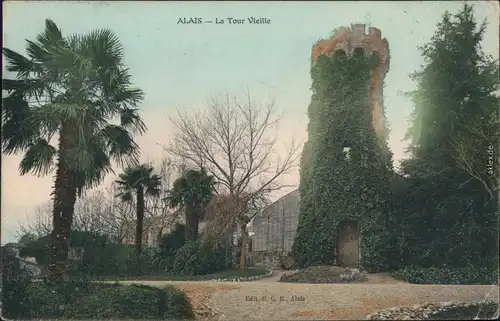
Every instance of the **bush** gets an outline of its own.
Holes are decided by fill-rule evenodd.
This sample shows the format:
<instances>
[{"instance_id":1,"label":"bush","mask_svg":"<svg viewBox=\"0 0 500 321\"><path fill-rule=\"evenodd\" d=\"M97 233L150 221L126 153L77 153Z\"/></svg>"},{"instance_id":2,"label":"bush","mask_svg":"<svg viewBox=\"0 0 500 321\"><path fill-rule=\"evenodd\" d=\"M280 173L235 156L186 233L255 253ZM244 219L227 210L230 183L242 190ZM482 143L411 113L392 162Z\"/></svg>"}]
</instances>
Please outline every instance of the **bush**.
<instances>
[{"instance_id":1,"label":"bush","mask_svg":"<svg viewBox=\"0 0 500 321\"><path fill-rule=\"evenodd\" d=\"M198 268L197 267L199 260L199 253L200 249L199 242L188 242L182 247L176 253L173 265L173 272L179 275L195 275Z\"/></svg>"},{"instance_id":2,"label":"bush","mask_svg":"<svg viewBox=\"0 0 500 321\"><path fill-rule=\"evenodd\" d=\"M76 281L70 281L54 287L50 287L41 282L30 283L28 295L25 301L27 306L22 317L29 318L100 319L169 319L173 318L192 319L194 315L189 301L183 292L172 287L160 289L142 285L132 285L128 286L117 284L91 283Z\"/></svg>"},{"instance_id":3,"label":"bush","mask_svg":"<svg viewBox=\"0 0 500 321\"><path fill-rule=\"evenodd\" d=\"M27 295L28 288L31 276L29 272L22 268L19 261L15 256L15 253L9 248L5 246L1 248L1 259L2 283L1 293L2 295L2 311L5 316L13 319L18 317L22 312L26 310L26 303L24 299Z\"/></svg>"},{"instance_id":4,"label":"bush","mask_svg":"<svg viewBox=\"0 0 500 321\"><path fill-rule=\"evenodd\" d=\"M47 263L50 253L50 235L47 235L33 242L28 243L21 247L19 253L20 257L35 257L37 264L41 265L45 265Z\"/></svg>"},{"instance_id":5,"label":"bush","mask_svg":"<svg viewBox=\"0 0 500 321\"><path fill-rule=\"evenodd\" d=\"M392 273L392 276L397 279L404 280L414 284L496 284L499 278L497 269L480 267L455 268L445 267L431 267L425 268L413 266L408 266Z\"/></svg>"},{"instance_id":6,"label":"bush","mask_svg":"<svg viewBox=\"0 0 500 321\"><path fill-rule=\"evenodd\" d=\"M279 256L279 265L282 270L289 270L293 268L294 268L295 264L292 257L290 253L287 253L289 254Z\"/></svg>"},{"instance_id":7,"label":"bush","mask_svg":"<svg viewBox=\"0 0 500 321\"><path fill-rule=\"evenodd\" d=\"M176 253L179 249L185 245L185 226L177 222L171 233L165 235L160 239L158 258L161 263L164 270L172 270L174 258Z\"/></svg>"},{"instance_id":8,"label":"bush","mask_svg":"<svg viewBox=\"0 0 500 321\"><path fill-rule=\"evenodd\" d=\"M226 252L226 247L221 245L216 250L210 250L204 249L200 240L188 242L181 248L176 253L173 266L173 272L179 275L200 275L214 273L229 268L231 265L231 261Z\"/></svg>"},{"instance_id":9,"label":"bush","mask_svg":"<svg viewBox=\"0 0 500 321\"><path fill-rule=\"evenodd\" d=\"M89 245L85 247L82 261L76 264L73 269L74 274L78 275L82 274L92 276L123 276L129 273L128 268L130 264L130 257L134 254L132 246L117 244L106 244L102 247L93 246Z\"/></svg>"},{"instance_id":10,"label":"bush","mask_svg":"<svg viewBox=\"0 0 500 321\"><path fill-rule=\"evenodd\" d=\"M88 249L85 250L82 262L73 267L72 275L83 275L99 277L108 277L140 276L156 272L160 270L160 265L157 259L157 253L155 249L144 248L140 255L136 254L134 246L130 245L116 244L107 244L103 247L99 247L92 250Z\"/></svg>"},{"instance_id":11,"label":"bush","mask_svg":"<svg viewBox=\"0 0 500 321\"><path fill-rule=\"evenodd\" d=\"M353 269L334 266L315 266L300 270L290 273L286 273L281 276L280 282L308 283L317 284L340 283L359 282L366 281L366 274L357 269Z\"/></svg>"}]
</instances>

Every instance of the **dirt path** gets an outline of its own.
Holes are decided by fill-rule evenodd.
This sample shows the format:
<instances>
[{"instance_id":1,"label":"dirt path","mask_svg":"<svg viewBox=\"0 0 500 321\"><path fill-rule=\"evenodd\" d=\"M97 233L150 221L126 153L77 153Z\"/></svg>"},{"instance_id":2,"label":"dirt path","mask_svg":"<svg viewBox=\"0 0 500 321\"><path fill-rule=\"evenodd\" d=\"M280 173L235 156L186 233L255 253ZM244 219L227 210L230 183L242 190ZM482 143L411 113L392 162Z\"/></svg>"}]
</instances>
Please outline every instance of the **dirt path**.
<instances>
[{"instance_id":1,"label":"dirt path","mask_svg":"<svg viewBox=\"0 0 500 321\"><path fill-rule=\"evenodd\" d=\"M140 283L155 286L163 286L171 284L185 291L190 298L200 320L344 320L363 319L366 315L382 309L404 305L412 305L427 302L460 301L473 301L484 300L488 292L490 300L498 300L498 286L478 285L413 285L392 279L389 275L379 274L369 275L369 280L363 283L353 284L308 284L282 283L276 282L282 273L278 271L273 276L258 281L248 282L225 282L213 283L209 282L151 281L129 281L123 283Z\"/></svg>"}]
</instances>

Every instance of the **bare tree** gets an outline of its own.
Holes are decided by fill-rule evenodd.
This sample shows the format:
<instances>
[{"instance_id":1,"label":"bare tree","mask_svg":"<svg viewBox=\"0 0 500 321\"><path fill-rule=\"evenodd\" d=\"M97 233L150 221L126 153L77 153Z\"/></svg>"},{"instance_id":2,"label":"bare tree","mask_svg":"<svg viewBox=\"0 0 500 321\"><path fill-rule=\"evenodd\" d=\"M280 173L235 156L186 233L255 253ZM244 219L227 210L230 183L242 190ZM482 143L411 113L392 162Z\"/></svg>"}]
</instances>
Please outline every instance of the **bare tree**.
<instances>
[{"instance_id":1,"label":"bare tree","mask_svg":"<svg viewBox=\"0 0 500 321\"><path fill-rule=\"evenodd\" d=\"M484 115L483 117L468 119L461 128L462 134L458 133L450 138L452 148L453 148L455 160L458 168L468 174L470 178L467 182L471 180L475 180L480 183L492 199L500 188L500 160L498 146L498 133L499 119L485 119ZM483 151L477 152L477 146L485 146L489 146Z\"/></svg>"},{"instance_id":2,"label":"bare tree","mask_svg":"<svg viewBox=\"0 0 500 321\"><path fill-rule=\"evenodd\" d=\"M75 207L75 212L73 225L75 230L101 234L109 236L112 241L119 242L123 242L128 232L126 228L133 222L135 215L134 209L128 204L124 204L115 200L113 192L113 186L110 186L103 190L95 190L87 193L77 200ZM32 233L39 237L49 235L52 230L52 202L48 201L37 206L33 218L26 220L26 222L20 225L20 234Z\"/></svg>"},{"instance_id":3,"label":"bare tree","mask_svg":"<svg viewBox=\"0 0 500 321\"><path fill-rule=\"evenodd\" d=\"M103 233L110 236L113 241L121 244L125 242L128 237L134 233L135 229L135 220L136 216L135 209L135 204L132 202L123 202L117 197L118 191L116 184L112 183L106 188L105 193L107 201L105 202L106 206L106 210L102 214L100 218L101 223L106 227Z\"/></svg>"},{"instance_id":4,"label":"bare tree","mask_svg":"<svg viewBox=\"0 0 500 321\"><path fill-rule=\"evenodd\" d=\"M159 164L153 164L155 171L161 177L160 196L153 198L146 198L145 203L145 209L146 215L144 229L146 234L149 234L150 229L155 235L158 244L166 228L171 227L180 217L180 212L171 209L165 200L168 194L168 192L176 176L180 174L183 168L182 164L177 164L167 156L162 159Z\"/></svg>"},{"instance_id":5,"label":"bare tree","mask_svg":"<svg viewBox=\"0 0 500 321\"><path fill-rule=\"evenodd\" d=\"M170 145L165 148L169 154L185 162L188 167L204 168L219 181L215 191L219 198L214 201L211 217L207 222L205 240L218 239L234 228L237 223L241 232L240 255L240 269L244 272L245 249L248 238L247 225L259 211L249 211L253 206L258 204L258 200L266 199L270 194L286 186L280 182L280 177L296 166L300 150L292 137L289 145L281 154L278 150L279 123L281 116L276 114L274 99L270 99L264 104L256 104L251 98L250 92L246 91L244 101L240 102L236 97L225 96L212 98L206 110L186 111L178 111L176 117L170 119L176 131Z\"/></svg>"},{"instance_id":6,"label":"bare tree","mask_svg":"<svg viewBox=\"0 0 500 321\"><path fill-rule=\"evenodd\" d=\"M75 230L90 232L95 232L101 234L106 234L106 225L102 224L102 218L108 214L109 208L108 200L103 190L96 190L86 195L82 198L78 199L75 205L75 216L73 224Z\"/></svg>"},{"instance_id":7,"label":"bare tree","mask_svg":"<svg viewBox=\"0 0 500 321\"><path fill-rule=\"evenodd\" d=\"M27 217L25 222L19 223L20 229L19 236L27 234L34 234L38 238L45 236L50 234L52 230L52 201L48 201L43 203L36 206L34 213L35 214L33 220Z\"/></svg>"}]
</instances>

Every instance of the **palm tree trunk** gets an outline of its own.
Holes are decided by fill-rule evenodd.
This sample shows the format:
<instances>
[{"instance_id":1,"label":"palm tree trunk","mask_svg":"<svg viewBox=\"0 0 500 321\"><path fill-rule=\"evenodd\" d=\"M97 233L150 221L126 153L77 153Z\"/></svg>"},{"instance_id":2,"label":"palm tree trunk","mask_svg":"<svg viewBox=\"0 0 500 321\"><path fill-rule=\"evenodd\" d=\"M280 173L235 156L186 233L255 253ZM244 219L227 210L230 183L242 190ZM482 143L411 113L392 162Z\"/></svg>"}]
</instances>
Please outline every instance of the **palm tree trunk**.
<instances>
[{"instance_id":1,"label":"palm tree trunk","mask_svg":"<svg viewBox=\"0 0 500 321\"><path fill-rule=\"evenodd\" d=\"M196 209L192 218L193 222L193 233L194 239L196 239L198 238L199 230L200 218L202 214L201 213L202 210L200 206L195 206Z\"/></svg>"},{"instance_id":2,"label":"palm tree trunk","mask_svg":"<svg viewBox=\"0 0 500 321\"><path fill-rule=\"evenodd\" d=\"M186 237L186 241L195 241L197 237L198 228L196 223L197 223L196 217L197 215L195 208L196 207L191 204L187 204L185 207L185 217Z\"/></svg>"},{"instance_id":3,"label":"palm tree trunk","mask_svg":"<svg viewBox=\"0 0 500 321\"><path fill-rule=\"evenodd\" d=\"M136 253L139 254L141 253L142 249L143 230L144 218L145 205L144 202L144 191L141 185L137 190L137 215L136 236L135 243L136 249Z\"/></svg>"},{"instance_id":4,"label":"palm tree trunk","mask_svg":"<svg viewBox=\"0 0 500 321\"><path fill-rule=\"evenodd\" d=\"M47 270L47 280L52 283L58 282L64 279L67 273L67 262L69 251L69 241L73 219L74 207L76 201L77 191L74 175L64 162L64 154L67 149L74 145L75 140L71 140L73 134L72 129L77 127L70 124L62 125L60 133L59 144L59 156L53 193L54 197L53 214L53 229L51 235L51 254L48 261Z\"/></svg>"}]
</instances>

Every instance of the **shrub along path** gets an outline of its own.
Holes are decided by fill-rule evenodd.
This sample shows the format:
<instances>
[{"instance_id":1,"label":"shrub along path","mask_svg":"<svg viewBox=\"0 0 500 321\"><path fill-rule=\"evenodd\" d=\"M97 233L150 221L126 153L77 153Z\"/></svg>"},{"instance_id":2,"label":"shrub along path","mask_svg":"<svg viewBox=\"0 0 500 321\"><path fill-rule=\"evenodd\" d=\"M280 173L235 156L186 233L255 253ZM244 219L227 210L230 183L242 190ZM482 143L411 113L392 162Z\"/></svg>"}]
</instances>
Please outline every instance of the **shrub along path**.
<instances>
[{"instance_id":1,"label":"shrub along path","mask_svg":"<svg viewBox=\"0 0 500 321\"><path fill-rule=\"evenodd\" d=\"M461 301L468 302L483 300L489 292L489 300L498 301L498 286L480 285L414 285L395 280L384 274L371 274L367 282L355 284L316 284L282 283L276 282L279 278L280 272L268 278L251 282L224 282L216 283L188 281L126 281L122 283L138 283L156 286L163 286L171 284L187 292L200 319L209 320L359 320L379 309L384 309L399 306L419 304L426 302Z\"/></svg>"}]
</instances>

